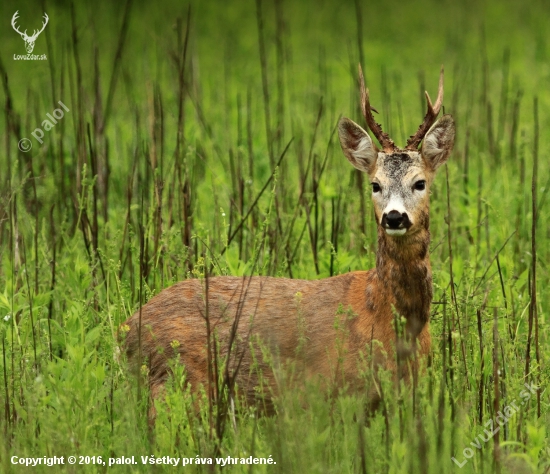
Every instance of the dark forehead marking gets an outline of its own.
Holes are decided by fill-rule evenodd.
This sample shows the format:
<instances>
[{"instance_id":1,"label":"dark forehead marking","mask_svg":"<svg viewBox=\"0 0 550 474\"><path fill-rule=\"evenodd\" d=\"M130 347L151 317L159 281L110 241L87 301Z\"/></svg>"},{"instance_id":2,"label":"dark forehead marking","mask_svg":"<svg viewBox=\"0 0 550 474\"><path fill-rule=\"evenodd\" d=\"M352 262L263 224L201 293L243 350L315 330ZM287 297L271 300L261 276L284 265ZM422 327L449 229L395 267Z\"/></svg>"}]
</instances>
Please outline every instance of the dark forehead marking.
<instances>
[{"instance_id":1,"label":"dark forehead marking","mask_svg":"<svg viewBox=\"0 0 550 474\"><path fill-rule=\"evenodd\" d=\"M403 175L407 170L413 162L412 158L409 154L405 153L395 153L386 156L382 163L382 167L386 175L390 178L395 178Z\"/></svg>"}]
</instances>

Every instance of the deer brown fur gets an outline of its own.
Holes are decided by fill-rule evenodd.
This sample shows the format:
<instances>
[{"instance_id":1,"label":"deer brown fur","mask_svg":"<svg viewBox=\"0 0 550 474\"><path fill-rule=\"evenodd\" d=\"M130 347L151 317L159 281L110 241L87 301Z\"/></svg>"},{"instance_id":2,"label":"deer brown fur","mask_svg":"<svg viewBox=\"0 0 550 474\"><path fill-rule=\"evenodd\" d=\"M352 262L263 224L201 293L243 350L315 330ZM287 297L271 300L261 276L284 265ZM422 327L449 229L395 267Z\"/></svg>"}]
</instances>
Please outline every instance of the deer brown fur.
<instances>
[{"instance_id":1,"label":"deer brown fur","mask_svg":"<svg viewBox=\"0 0 550 474\"><path fill-rule=\"evenodd\" d=\"M125 342L130 361L147 360L152 396L159 396L170 372L168 362L177 353L186 370L187 380L193 391L212 384L211 357L214 350L226 364L226 374L233 374L240 393L251 403L257 402L259 384L267 388L261 395L269 401L277 388L277 367L294 364L299 378L315 377L327 386L345 384L355 390L368 390L358 364L372 349L374 341L381 341L372 354L376 363L398 373L396 358L403 357L415 368L419 358L430 351L429 319L432 296L432 277L429 256L429 188L437 168L447 160L454 142L454 122L448 114L434 124L443 99L442 78L435 108L428 99L429 114L409 144L423 139L421 149L398 149L374 120L360 71L363 112L371 130L381 142L384 151L379 151L365 131L349 119L342 118L339 124L340 140L344 154L355 167L367 173L373 185L373 201L378 230L377 268L313 281L266 277L215 277L182 281L159 293L125 322L129 328ZM404 338L399 339L396 332L397 315L405 320ZM371 389L365 396L372 399L376 396Z\"/></svg>"}]
</instances>

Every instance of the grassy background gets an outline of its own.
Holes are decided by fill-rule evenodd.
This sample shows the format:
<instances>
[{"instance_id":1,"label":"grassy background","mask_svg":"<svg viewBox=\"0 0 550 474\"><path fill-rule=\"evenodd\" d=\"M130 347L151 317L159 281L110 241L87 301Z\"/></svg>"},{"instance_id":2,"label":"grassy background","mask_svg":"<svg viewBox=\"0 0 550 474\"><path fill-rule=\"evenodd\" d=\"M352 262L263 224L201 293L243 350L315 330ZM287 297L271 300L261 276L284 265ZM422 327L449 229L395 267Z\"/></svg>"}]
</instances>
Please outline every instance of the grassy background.
<instances>
[{"instance_id":1,"label":"grassy background","mask_svg":"<svg viewBox=\"0 0 550 474\"><path fill-rule=\"evenodd\" d=\"M548 472L550 462L548 392L548 270L550 233L548 211L550 131L550 46L547 31L548 2L475 1L359 2L263 0L253 1L70 4L62 1L21 5L10 0L0 4L1 34L0 195L0 406L0 472L25 471L10 463L11 456L201 456L274 457L276 465L225 467L236 472ZM334 129L340 114L360 122L356 63L363 63L372 103L380 111L382 124L400 146L416 130L425 112L424 89L435 99L439 68L445 64L445 109L457 122L457 141L447 168L442 170L432 188L431 250L434 279L432 364L414 389L384 380L385 406L367 425L362 419L362 396L320 394L310 386L301 395L283 388L276 417L260 419L244 406L222 432L214 430L207 407L195 418L189 396L181 397L184 375L179 367L154 429L147 428L147 399L117 353L116 328L152 295L182 278L202 276L211 266L213 274L262 274L316 279L375 266L376 234L366 179L354 171L342 155ZM43 10L51 19L36 43L34 54L47 54L48 61L16 61L12 55L25 53L23 42L8 23L17 9L22 30L38 28ZM479 449L471 446L488 421L514 401L521 407L496 436ZM70 109L39 144L30 134L60 102ZM67 472L104 472L103 465L64 466ZM522 405L524 383L534 383L540 390ZM463 449L470 447L475 454L460 470L450 457L464 461ZM32 150L23 154L16 145L23 136L31 139ZM140 465L116 468L122 472L150 472ZM188 472L205 472L208 467L188 465Z\"/></svg>"}]
</instances>

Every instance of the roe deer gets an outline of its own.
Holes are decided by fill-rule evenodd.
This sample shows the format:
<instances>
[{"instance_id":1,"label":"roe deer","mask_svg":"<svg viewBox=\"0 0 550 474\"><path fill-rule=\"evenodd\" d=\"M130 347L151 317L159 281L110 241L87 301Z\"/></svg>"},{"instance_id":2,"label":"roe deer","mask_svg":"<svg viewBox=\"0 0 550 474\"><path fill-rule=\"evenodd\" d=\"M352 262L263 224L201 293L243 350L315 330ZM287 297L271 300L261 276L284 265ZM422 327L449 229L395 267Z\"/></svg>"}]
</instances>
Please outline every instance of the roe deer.
<instances>
[{"instance_id":1,"label":"roe deer","mask_svg":"<svg viewBox=\"0 0 550 474\"><path fill-rule=\"evenodd\" d=\"M258 385L267 386L270 390L263 390L264 402L272 403L270 389L276 391L276 365L294 362L300 378L319 376L322 383L368 391L359 366L362 354L369 355L373 340L379 340L373 355L375 367L384 366L398 376L399 372L396 357L406 361L416 371L419 357L430 351L429 321L432 296L432 276L428 252L430 240L429 221L429 191L436 169L446 162L453 146L455 129L452 117L445 114L436 122L443 100L443 68L440 75L438 97L433 106L426 91L428 111L418 131L408 139L406 147L400 150L374 120L362 72L359 66L362 112L370 129L382 146L380 152L366 131L347 117L339 121L339 138L344 154L354 167L367 173L370 178L378 236L376 268L313 281L266 277L215 277L182 281L162 291L126 321L126 349L130 361L147 360L152 399L159 396L170 372L168 361L177 353L185 368L187 381L194 393L203 384L210 397L214 395L220 375L212 369L213 353L224 362L224 379L230 390L235 382L248 403L258 402ZM403 340L396 333L396 314L404 320ZM371 404L377 397L372 388L366 395Z\"/></svg>"}]
</instances>

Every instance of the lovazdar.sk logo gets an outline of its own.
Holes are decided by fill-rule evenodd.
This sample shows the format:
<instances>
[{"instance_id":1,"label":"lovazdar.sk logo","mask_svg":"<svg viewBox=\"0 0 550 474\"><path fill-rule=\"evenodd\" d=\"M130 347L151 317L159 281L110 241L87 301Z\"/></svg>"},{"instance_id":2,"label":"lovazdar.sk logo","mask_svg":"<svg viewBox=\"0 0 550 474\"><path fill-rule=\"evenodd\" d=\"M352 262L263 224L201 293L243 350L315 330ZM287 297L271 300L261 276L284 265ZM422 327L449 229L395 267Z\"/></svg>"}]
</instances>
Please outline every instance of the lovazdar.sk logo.
<instances>
[{"instance_id":1,"label":"lovazdar.sk logo","mask_svg":"<svg viewBox=\"0 0 550 474\"><path fill-rule=\"evenodd\" d=\"M40 30L34 30L32 35L28 36L26 28L23 33L17 25L18 16L19 12L17 10L11 19L11 24L14 30L21 36L25 43L26 55L18 55L14 54L14 60L46 60L47 56L44 54L40 55L32 54L37 39L40 34L45 28L48 23L49 19L48 15L44 12L43 18L43 22L42 26Z\"/></svg>"}]
</instances>

